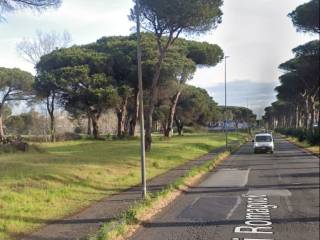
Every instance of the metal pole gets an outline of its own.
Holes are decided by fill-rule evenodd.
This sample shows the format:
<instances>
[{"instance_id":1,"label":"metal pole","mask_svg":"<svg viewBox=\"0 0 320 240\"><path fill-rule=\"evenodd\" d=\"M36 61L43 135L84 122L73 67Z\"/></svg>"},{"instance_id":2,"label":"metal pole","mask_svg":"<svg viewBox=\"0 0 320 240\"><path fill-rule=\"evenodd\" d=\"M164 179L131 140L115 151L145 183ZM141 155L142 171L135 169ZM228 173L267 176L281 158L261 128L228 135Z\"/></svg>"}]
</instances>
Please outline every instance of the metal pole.
<instances>
[{"instance_id":1,"label":"metal pole","mask_svg":"<svg viewBox=\"0 0 320 240\"><path fill-rule=\"evenodd\" d=\"M247 121L246 119L247 123L247 129L249 135L250 133L249 118L249 110L248 97L247 99Z\"/></svg>"},{"instance_id":2,"label":"metal pole","mask_svg":"<svg viewBox=\"0 0 320 240\"><path fill-rule=\"evenodd\" d=\"M227 58L230 56L225 56L225 129L224 127L225 131L225 147L227 151L228 148L228 138L227 121Z\"/></svg>"},{"instance_id":3,"label":"metal pole","mask_svg":"<svg viewBox=\"0 0 320 240\"><path fill-rule=\"evenodd\" d=\"M136 0L136 5L137 37L137 50L138 70L138 74L139 96L139 111L140 133L140 140L141 162L141 168L142 198L146 198L147 193L146 180L146 175L145 154L145 143L144 124L143 95L142 76L141 55L141 44L140 23L140 5L139 0Z\"/></svg>"}]
</instances>

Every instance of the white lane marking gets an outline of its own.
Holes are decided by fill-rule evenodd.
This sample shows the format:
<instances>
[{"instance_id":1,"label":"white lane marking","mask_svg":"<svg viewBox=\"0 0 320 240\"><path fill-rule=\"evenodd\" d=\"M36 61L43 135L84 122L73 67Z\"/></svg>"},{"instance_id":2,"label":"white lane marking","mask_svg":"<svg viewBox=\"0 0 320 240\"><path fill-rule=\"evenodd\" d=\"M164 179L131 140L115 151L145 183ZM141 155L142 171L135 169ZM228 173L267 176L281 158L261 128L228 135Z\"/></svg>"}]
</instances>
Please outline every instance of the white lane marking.
<instances>
[{"instance_id":1,"label":"white lane marking","mask_svg":"<svg viewBox=\"0 0 320 240\"><path fill-rule=\"evenodd\" d=\"M245 177L245 182L244 186L248 183L249 175L249 174L251 170L251 169L250 167L247 171L246 178Z\"/></svg>"},{"instance_id":2,"label":"white lane marking","mask_svg":"<svg viewBox=\"0 0 320 240\"><path fill-rule=\"evenodd\" d=\"M253 239L249 238L251 239L247 238L240 238L242 239L238 238L232 238L232 240L274 240L272 239Z\"/></svg>"},{"instance_id":3,"label":"white lane marking","mask_svg":"<svg viewBox=\"0 0 320 240\"><path fill-rule=\"evenodd\" d=\"M289 197L285 197L285 201L288 208L289 212L293 212L293 208L290 200Z\"/></svg>"},{"instance_id":4,"label":"white lane marking","mask_svg":"<svg viewBox=\"0 0 320 240\"><path fill-rule=\"evenodd\" d=\"M229 220L231 216L232 216L234 212L241 203L241 199L238 195L237 200L237 201L234 206L229 212L226 218L228 220Z\"/></svg>"},{"instance_id":5,"label":"white lane marking","mask_svg":"<svg viewBox=\"0 0 320 240\"><path fill-rule=\"evenodd\" d=\"M286 197L290 197L292 194L289 190L285 189L249 189L247 195L262 195L264 194L268 196L275 196Z\"/></svg>"},{"instance_id":6,"label":"white lane marking","mask_svg":"<svg viewBox=\"0 0 320 240\"><path fill-rule=\"evenodd\" d=\"M193 207L196 202L201 198L199 197L197 197L191 204L189 207Z\"/></svg>"},{"instance_id":7,"label":"white lane marking","mask_svg":"<svg viewBox=\"0 0 320 240\"><path fill-rule=\"evenodd\" d=\"M276 174L278 175L278 178L279 182L282 182L282 178L280 174L281 173Z\"/></svg>"}]
</instances>

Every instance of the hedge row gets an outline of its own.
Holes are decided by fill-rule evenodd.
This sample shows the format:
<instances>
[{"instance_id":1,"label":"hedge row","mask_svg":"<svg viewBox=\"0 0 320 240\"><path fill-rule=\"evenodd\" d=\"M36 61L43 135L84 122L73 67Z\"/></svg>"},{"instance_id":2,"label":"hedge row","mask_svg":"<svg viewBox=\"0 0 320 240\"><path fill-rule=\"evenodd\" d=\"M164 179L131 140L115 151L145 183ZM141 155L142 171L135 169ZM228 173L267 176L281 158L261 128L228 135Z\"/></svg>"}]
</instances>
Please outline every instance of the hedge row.
<instances>
[{"instance_id":1,"label":"hedge row","mask_svg":"<svg viewBox=\"0 0 320 240\"><path fill-rule=\"evenodd\" d=\"M320 136L319 127L318 127L311 130L307 130L302 128L282 128L276 129L277 133L278 131L279 133L287 136L296 137L300 142L305 141L314 146L315 145L319 145L320 143Z\"/></svg>"}]
</instances>

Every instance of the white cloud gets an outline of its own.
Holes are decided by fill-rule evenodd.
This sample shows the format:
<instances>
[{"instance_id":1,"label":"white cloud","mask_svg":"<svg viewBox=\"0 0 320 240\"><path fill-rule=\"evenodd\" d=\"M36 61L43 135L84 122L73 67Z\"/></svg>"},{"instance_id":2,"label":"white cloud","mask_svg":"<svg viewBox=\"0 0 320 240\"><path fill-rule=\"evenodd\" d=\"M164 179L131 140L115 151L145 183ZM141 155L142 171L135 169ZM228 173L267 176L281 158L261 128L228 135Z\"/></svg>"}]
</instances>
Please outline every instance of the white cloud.
<instances>
[{"instance_id":1,"label":"white cloud","mask_svg":"<svg viewBox=\"0 0 320 240\"><path fill-rule=\"evenodd\" d=\"M118 35L125 35L130 34L130 30L133 25L128 19L128 15L133 4L132 0L105 1L69 0L65 0L60 8L55 10L49 10L42 13L38 13L28 10L16 12L6 16L8 22L0 24L0 49L1 55L0 62L0 66L11 67L18 67L28 71L33 71L33 67L21 60L16 52L16 44L24 37L33 38L35 35L36 30L63 32L65 29L71 33L74 44L83 44L92 42L103 36Z\"/></svg>"}]
</instances>

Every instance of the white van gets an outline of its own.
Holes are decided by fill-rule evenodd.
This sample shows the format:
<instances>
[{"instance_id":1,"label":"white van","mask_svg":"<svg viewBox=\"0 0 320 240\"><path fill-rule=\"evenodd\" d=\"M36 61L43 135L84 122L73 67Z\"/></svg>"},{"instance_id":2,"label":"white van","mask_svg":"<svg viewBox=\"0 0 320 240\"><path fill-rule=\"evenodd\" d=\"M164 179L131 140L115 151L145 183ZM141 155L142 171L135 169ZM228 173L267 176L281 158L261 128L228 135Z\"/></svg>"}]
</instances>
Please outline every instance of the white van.
<instances>
[{"instance_id":1,"label":"white van","mask_svg":"<svg viewBox=\"0 0 320 240\"><path fill-rule=\"evenodd\" d=\"M272 135L268 133L259 133L261 134L256 134L254 139L253 141L253 145L254 153L263 152L268 152L273 153L274 151L274 143Z\"/></svg>"}]
</instances>

